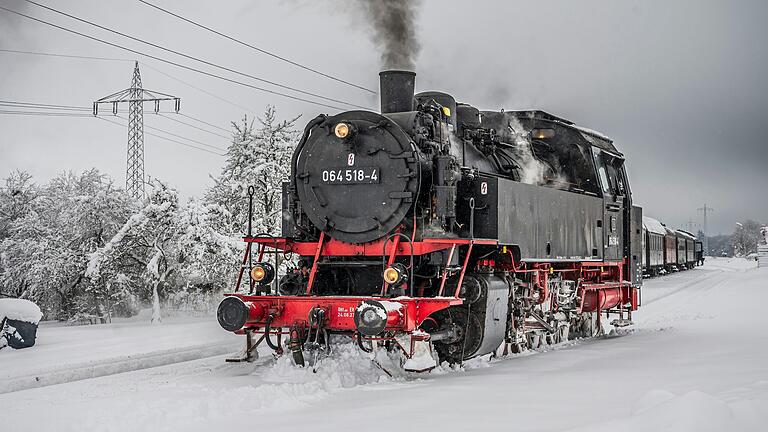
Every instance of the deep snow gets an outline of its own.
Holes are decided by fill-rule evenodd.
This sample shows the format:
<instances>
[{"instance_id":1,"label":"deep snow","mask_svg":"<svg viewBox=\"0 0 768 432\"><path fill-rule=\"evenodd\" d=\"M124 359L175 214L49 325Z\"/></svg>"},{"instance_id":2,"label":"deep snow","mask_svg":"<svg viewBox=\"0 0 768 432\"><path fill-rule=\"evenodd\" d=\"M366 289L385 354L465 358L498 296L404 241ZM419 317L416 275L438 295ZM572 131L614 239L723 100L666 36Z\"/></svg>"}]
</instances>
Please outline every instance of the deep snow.
<instances>
[{"instance_id":1,"label":"deep snow","mask_svg":"<svg viewBox=\"0 0 768 432\"><path fill-rule=\"evenodd\" d=\"M768 419L768 319L762 310L768 302L768 270L742 259L708 259L705 267L646 281L643 289L641 310L635 315L636 327L630 334L585 341L568 342L549 349L496 360L474 359L461 370L443 368L419 378L389 377L350 344L335 345L335 355L320 362L316 372L294 367L286 356L276 361L264 352L256 364L224 364L223 355L144 369L61 384L0 394L0 431L98 431L172 430L199 431L255 429L331 431L362 429L367 431L488 429L492 430L681 431L762 430ZM0 387L18 376L30 376L54 369L64 372L89 363L109 364L116 358L147 356L162 350L198 351L203 346L234 347L236 343L212 319L168 322L156 327L137 323L84 327L41 327L37 347L13 352L0 351Z\"/></svg>"}]
</instances>

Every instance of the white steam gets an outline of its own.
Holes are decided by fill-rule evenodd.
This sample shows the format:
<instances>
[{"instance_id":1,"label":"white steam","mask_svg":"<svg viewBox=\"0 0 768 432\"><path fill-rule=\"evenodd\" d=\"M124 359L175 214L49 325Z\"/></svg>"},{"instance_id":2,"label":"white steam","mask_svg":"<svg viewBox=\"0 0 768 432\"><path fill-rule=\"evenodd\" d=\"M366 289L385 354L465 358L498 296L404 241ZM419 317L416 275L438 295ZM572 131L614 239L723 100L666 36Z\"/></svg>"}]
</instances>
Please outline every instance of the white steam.
<instances>
[{"instance_id":1,"label":"white steam","mask_svg":"<svg viewBox=\"0 0 768 432\"><path fill-rule=\"evenodd\" d=\"M520 167L520 182L528 184L540 185L546 183L546 178L547 166L537 159L534 155L532 149L532 144L529 138L529 134L516 117L512 117L509 122L508 126L513 138L513 144L515 147L515 158Z\"/></svg>"}]
</instances>

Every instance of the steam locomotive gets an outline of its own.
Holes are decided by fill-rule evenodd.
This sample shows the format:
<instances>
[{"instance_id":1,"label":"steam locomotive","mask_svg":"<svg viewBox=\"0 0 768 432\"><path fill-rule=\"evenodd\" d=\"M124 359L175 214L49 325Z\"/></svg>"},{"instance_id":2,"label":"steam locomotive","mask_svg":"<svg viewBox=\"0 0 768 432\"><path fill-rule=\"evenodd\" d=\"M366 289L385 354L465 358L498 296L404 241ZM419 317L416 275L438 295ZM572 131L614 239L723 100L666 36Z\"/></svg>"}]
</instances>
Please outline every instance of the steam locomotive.
<instances>
[{"instance_id":1,"label":"steam locomotive","mask_svg":"<svg viewBox=\"0 0 768 432\"><path fill-rule=\"evenodd\" d=\"M601 332L603 318L615 326L627 326L638 307L642 275L643 232L641 207L633 206L624 158L608 137L543 111L481 111L442 92L414 93L415 72L395 70L380 72L381 112L350 111L331 116L321 115L308 123L292 157L290 181L283 183L282 236L247 233L245 253L235 289L221 301L216 315L222 328L246 336L244 360L254 360L256 346L263 342L280 354L289 352L298 365L326 351L332 334L350 335L363 350L398 352L405 370L424 371L443 361L454 363L489 353L502 354Z\"/></svg>"}]
</instances>

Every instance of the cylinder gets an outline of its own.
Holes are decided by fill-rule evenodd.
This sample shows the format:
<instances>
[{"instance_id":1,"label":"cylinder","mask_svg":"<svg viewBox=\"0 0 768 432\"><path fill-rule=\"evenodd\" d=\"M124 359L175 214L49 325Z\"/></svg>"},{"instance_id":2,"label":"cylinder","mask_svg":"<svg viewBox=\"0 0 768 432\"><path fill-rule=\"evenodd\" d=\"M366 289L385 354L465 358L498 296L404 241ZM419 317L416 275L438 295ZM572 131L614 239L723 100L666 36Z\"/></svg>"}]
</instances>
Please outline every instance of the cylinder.
<instances>
[{"instance_id":1,"label":"cylinder","mask_svg":"<svg viewBox=\"0 0 768 432\"><path fill-rule=\"evenodd\" d=\"M593 290L586 291L584 294L582 312L593 312L605 310L613 308L623 304L629 300L625 298L622 288L605 288L607 289Z\"/></svg>"},{"instance_id":2,"label":"cylinder","mask_svg":"<svg viewBox=\"0 0 768 432\"><path fill-rule=\"evenodd\" d=\"M380 84L381 114L412 111L415 83L416 72L400 70L390 70L380 72Z\"/></svg>"}]
</instances>

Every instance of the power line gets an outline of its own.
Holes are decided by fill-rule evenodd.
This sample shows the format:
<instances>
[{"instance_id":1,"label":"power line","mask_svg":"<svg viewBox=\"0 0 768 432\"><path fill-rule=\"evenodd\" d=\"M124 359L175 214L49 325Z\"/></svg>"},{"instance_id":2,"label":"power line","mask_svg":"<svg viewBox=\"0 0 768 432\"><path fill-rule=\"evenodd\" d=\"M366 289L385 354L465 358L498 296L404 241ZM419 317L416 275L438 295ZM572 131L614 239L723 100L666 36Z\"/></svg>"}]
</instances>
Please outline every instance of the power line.
<instances>
[{"instance_id":1,"label":"power line","mask_svg":"<svg viewBox=\"0 0 768 432\"><path fill-rule=\"evenodd\" d=\"M66 111L70 111L87 113L91 114L91 108L80 107L69 105L48 104L27 102L16 101L0 100L0 106L24 109L40 109ZM225 139L229 139L230 137L190 124L166 115L162 112L157 112L158 115L173 121ZM186 117L222 130L226 132L230 132L229 130L222 128L187 115L184 116ZM187 140L189 138L180 137ZM218 149L222 149L221 148L213 146Z\"/></svg>"},{"instance_id":2,"label":"power line","mask_svg":"<svg viewBox=\"0 0 768 432\"><path fill-rule=\"evenodd\" d=\"M144 62L143 65L171 79L181 83L187 86L230 105L254 114L250 109L236 103L206 90L189 83L179 78L175 77L160 70Z\"/></svg>"},{"instance_id":3,"label":"power line","mask_svg":"<svg viewBox=\"0 0 768 432\"><path fill-rule=\"evenodd\" d=\"M268 51L250 44L189 19L163 8L144 0L137 0L146 5L161 11L172 16L225 38L229 40L280 60L303 69L333 80L371 93L376 95L376 91L367 88L347 81L342 79L322 72Z\"/></svg>"},{"instance_id":4,"label":"power line","mask_svg":"<svg viewBox=\"0 0 768 432\"><path fill-rule=\"evenodd\" d=\"M36 2L32 0L23 0L29 3L53 12L92 26L150 46L192 60L223 70L233 73L284 89L293 91L310 96L363 109L368 109L366 107L345 101L324 96L282 84L246 73L186 54L124 33L98 24L93 22L50 7Z\"/></svg>"},{"instance_id":5,"label":"power line","mask_svg":"<svg viewBox=\"0 0 768 432\"><path fill-rule=\"evenodd\" d=\"M145 125L146 128L152 130L163 133L185 140L207 147L217 150L226 150L226 149L216 146L209 144L193 139L156 127L147 125ZM115 117L128 121L128 119L124 117L118 116L120 115L115 115Z\"/></svg>"},{"instance_id":6,"label":"power line","mask_svg":"<svg viewBox=\"0 0 768 432\"><path fill-rule=\"evenodd\" d=\"M164 72L159 69L154 67L146 62L144 62L143 66L163 75L170 79L174 80L220 101L253 114L256 115L256 113L250 109L206 90L174 76ZM14 53L19 54L45 56L66 58L94 60L119 61L132 62L135 60L128 59L99 57L72 55L58 53L15 50L0 49L0 52ZM223 129L227 132L230 130Z\"/></svg>"},{"instance_id":7,"label":"power line","mask_svg":"<svg viewBox=\"0 0 768 432\"><path fill-rule=\"evenodd\" d=\"M6 101L0 100L0 106L23 109L36 109L53 110L77 112L88 113L92 113L92 108L87 108L68 105L63 105L41 104L24 102ZM173 113L170 111L158 111L158 114ZM127 110L122 109L117 111L120 113L127 113Z\"/></svg>"},{"instance_id":8,"label":"power line","mask_svg":"<svg viewBox=\"0 0 768 432\"><path fill-rule=\"evenodd\" d=\"M213 154L220 156L225 156L225 154L218 153L204 148L199 147L179 141L159 135L150 133L151 132L146 132L145 135L153 136L167 141L173 142L177 144ZM119 126L124 128L124 125L118 122L111 120L107 118L97 116L96 118L100 119Z\"/></svg>"},{"instance_id":9,"label":"power line","mask_svg":"<svg viewBox=\"0 0 768 432\"><path fill-rule=\"evenodd\" d=\"M208 130L182 121L174 118L173 117L162 114L157 114L160 116L166 118L170 120L193 128L225 139L230 139L230 137L214 132Z\"/></svg>"},{"instance_id":10,"label":"power line","mask_svg":"<svg viewBox=\"0 0 768 432\"><path fill-rule=\"evenodd\" d=\"M111 58L90 56L70 55L53 53L41 52L18 50L4 49L0 49L0 52L43 56L57 57L79 59L97 60L112 61L134 61L129 59Z\"/></svg>"},{"instance_id":11,"label":"power line","mask_svg":"<svg viewBox=\"0 0 768 432\"><path fill-rule=\"evenodd\" d=\"M179 115L183 116L197 122L219 129L228 133L231 133L231 130L226 129L207 122L188 115L184 113L180 112Z\"/></svg>"},{"instance_id":12,"label":"power line","mask_svg":"<svg viewBox=\"0 0 768 432\"><path fill-rule=\"evenodd\" d=\"M0 114L9 115L19 115L40 116L63 117L80 117L84 118L93 116L89 114L81 114L70 112L58 112L24 111L0 110Z\"/></svg>"},{"instance_id":13,"label":"power line","mask_svg":"<svg viewBox=\"0 0 768 432\"><path fill-rule=\"evenodd\" d=\"M37 18L0 6L0 10L8 12L70 33L74 34L114 47L136 54L178 67L232 83L267 93L276 95L303 102L338 110L342 111L345 109L335 106L299 97L256 86L236 80L188 66L136 50L92 36Z\"/></svg>"},{"instance_id":14,"label":"power line","mask_svg":"<svg viewBox=\"0 0 768 432\"><path fill-rule=\"evenodd\" d=\"M172 136L190 141L203 146L209 147L213 149L226 151L226 149L224 148L205 143L197 140L185 137L172 132L167 131L153 126L146 125L147 129L153 130L165 133Z\"/></svg>"},{"instance_id":15,"label":"power line","mask_svg":"<svg viewBox=\"0 0 768 432\"><path fill-rule=\"evenodd\" d=\"M32 116L55 117L96 118L123 127L125 126L118 122L102 117L94 116L90 114L80 114L68 112L46 112L24 111L16 111L0 110L0 115L21 115ZM181 145L210 153L220 156L226 156L226 155L193 145L159 135L147 132L145 134ZM158 131L170 134L171 133L159 128L151 128ZM182 138L196 143L196 141L190 139L179 135L171 134ZM116 116L117 117L127 121L124 117ZM203 144L218 149L222 150L217 147Z\"/></svg>"},{"instance_id":16,"label":"power line","mask_svg":"<svg viewBox=\"0 0 768 432\"><path fill-rule=\"evenodd\" d=\"M79 111L90 112L92 109L85 107L81 107L69 105L63 105L45 104L28 102L16 101L0 100L0 106L6 106L22 108L49 109L56 109L74 111Z\"/></svg>"}]
</instances>

